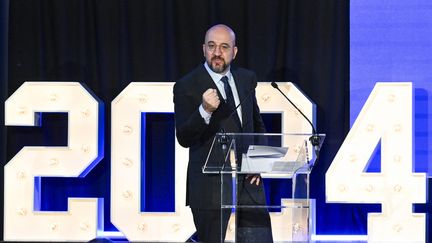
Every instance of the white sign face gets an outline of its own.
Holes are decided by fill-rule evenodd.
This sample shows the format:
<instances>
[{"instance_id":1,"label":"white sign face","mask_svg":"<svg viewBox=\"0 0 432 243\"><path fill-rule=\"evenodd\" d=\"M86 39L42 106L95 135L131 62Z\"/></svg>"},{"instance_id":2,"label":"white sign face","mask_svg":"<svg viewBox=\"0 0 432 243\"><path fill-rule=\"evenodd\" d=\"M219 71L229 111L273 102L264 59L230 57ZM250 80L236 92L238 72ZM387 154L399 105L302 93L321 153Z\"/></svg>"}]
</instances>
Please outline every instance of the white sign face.
<instances>
[{"instance_id":1,"label":"white sign face","mask_svg":"<svg viewBox=\"0 0 432 243\"><path fill-rule=\"evenodd\" d=\"M68 212L46 212L38 211L38 206L34 199L39 197L39 192L35 190L35 177L79 177L84 175L100 161L102 155L99 149L98 130L100 117L98 101L82 86L78 83L54 82L26 82L5 102L5 123L9 126L32 126L36 125L35 117L37 112L68 112L68 147L25 147L8 162L4 169L4 240L11 241L87 241L96 238L98 211L98 199L81 198L68 200Z\"/></svg>"},{"instance_id":2,"label":"white sign face","mask_svg":"<svg viewBox=\"0 0 432 243\"><path fill-rule=\"evenodd\" d=\"M99 129L101 119L99 112L100 104L81 84L69 82L26 82L5 102L5 120L7 126L36 126L35 114L45 112L68 112L68 147L25 147L11 159L5 167L4 186L4 239L26 241L89 241L97 236L97 229L103 226L98 220L98 199L79 198L69 199L68 212L38 212L38 193L34 178L45 177L81 177L88 173L102 157ZM412 204L426 202L426 175L412 172L412 87L410 83L379 83L372 93L328 171L326 175L326 194L328 202L382 203L382 213L369 214L368 223L369 240L378 242L383 241L425 242L425 214L412 214ZM173 113L172 92L173 83L131 83L112 103L111 221L130 241L184 241L195 231L190 210L184 206L186 186L186 172L188 157L187 150L175 142L175 213L151 212L140 212L141 153L141 114L145 112ZM257 90L257 101L263 113L282 113L282 133L311 133L311 128L305 119L267 83L259 83ZM285 83L280 86L310 120L314 121L315 107L292 83ZM286 210L279 214L271 213L274 240L289 240L292 234L286 234L286 226L278 227L292 220L292 212ZM381 173L363 173L376 146L381 139L382 150ZM284 141L295 153L298 141ZM232 235L229 231L227 237Z\"/></svg>"},{"instance_id":3,"label":"white sign face","mask_svg":"<svg viewBox=\"0 0 432 243\"><path fill-rule=\"evenodd\" d=\"M172 96L173 83L141 83L133 82L126 87L112 103L112 133L111 145L112 149L111 160L111 221L125 236L130 241L186 241L195 231L191 211L185 206L186 184L186 175L188 156L188 150L180 146L176 140L175 147L175 212L170 213L154 212L140 212L140 203L142 195L140 195L141 169L141 141L145 138L141 138L141 112L160 112L173 113L174 109Z\"/></svg>"},{"instance_id":4,"label":"white sign face","mask_svg":"<svg viewBox=\"0 0 432 243\"><path fill-rule=\"evenodd\" d=\"M192 216L189 208L185 207L186 185L186 175L188 156L188 150L180 146L176 140L175 149L175 212L171 213L153 212L140 212L140 202L142 195L140 195L140 185L141 177L140 172L141 160L140 155L142 138L141 137L141 112L174 113L172 91L174 83L131 83L112 103L112 125L111 204L111 217L113 223L125 236L130 241L186 241L195 231ZM257 90L257 97L262 112L283 113L283 132L291 132L298 128L305 133L312 132L309 124L305 125L305 120L293 111L293 107L286 102L268 83L259 83ZM290 82L281 86L295 102L308 109L306 113L312 118L313 104L296 89ZM272 215L273 222L291 221L291 214L286 210L282 213ZM277 240L279 235L286 237L281 227L274 227L274 235ZM232 236L228 231L227 240ZM278 97L270 100L269 96Z\"/></svg>"},{"instance_id":5,"label":"white sign face","mask_svg":"<svg viewBox=\"0 0 432 243\"><path fill-rule=\"evenodd\" d=\"M98 222L98 213L101 209L98 205L98 199L79 198L69 199L68 212L38 212L38 206L34 199L40 197L34 179L46 176L55 177L76 177L85 176L102 157L98 132L101 120L98 101L78 83L66 82L26 82L5 102L6 111L5 118L7 126L34 126L36 114L44 112L68 112L68 147L24 147L5 167L5 236L5 240L48 241L88 241L96 237L97 229L103 228L102 222ZM184 206L185 199L188 152L176 142L175 149L175 213L140 213L141 149L141 112L173 112L172 93L173 83L131 83L112 103L112 138L111 209L112 223L131 241L185 241L195 230L190 209ZM258 101L263 112L283 113L283 123L282 132L290 132L300 129L304 133L311 133L310 128L300 116L274 91L268 83L260 83L257 90ZM305 113L313 120L314 105L290 83L284 83L282 87L296 104L306 109ZM289 222L291 213L285 210L281 213L271 216L274 223ZM278 227L274 227L275 239L285 239L285 235ZM279 97L271 102L271 97Z\"/></svg>"},{"instance_id":6,"label":"white sign face","mask_svg":"<svg viewBox=\"0 0 432 243\"><path fill-rule=\"evenodd\" d=\"M312 127L302 115L287 101L285 97L272 87L270 83L259 83L257 87L256 96L261 113L281 113L281 117L282 133L301 134L312 134ZM312 123L315 123L316 108L314 103L292 83L288 82L283 83L279 83L279 87L284 93L305 115ZM289 148L287 157L285 159L292 161L296 161L304 145L304 136L285 136L282 146ZM308 151L313 151L313 150L309 142L309 146ZM269 177L281 177L278 175L269 175ZM311 158L315 156L314 154L310 154Z\"/></svg>"},{"instance_id":7,"label":"white sign face","mask_svg":"<svg viewBox=\"0 0 432 243\"><path fill-rule=\"evenodd\" d=\"M413 173L412 136L412 83L377 83L375 87L342 145L326 174L326 192L327 202L350 203L378 203L382 205L382 213L369 213L368 218L368 240L372 242L425 242L426 236L425 214L413 213L413 203L426 203L426 175L422 173ZM381 141L381 173L364 173L365 169L371 156L379 141Z\"/></svg>"}]
</instances>

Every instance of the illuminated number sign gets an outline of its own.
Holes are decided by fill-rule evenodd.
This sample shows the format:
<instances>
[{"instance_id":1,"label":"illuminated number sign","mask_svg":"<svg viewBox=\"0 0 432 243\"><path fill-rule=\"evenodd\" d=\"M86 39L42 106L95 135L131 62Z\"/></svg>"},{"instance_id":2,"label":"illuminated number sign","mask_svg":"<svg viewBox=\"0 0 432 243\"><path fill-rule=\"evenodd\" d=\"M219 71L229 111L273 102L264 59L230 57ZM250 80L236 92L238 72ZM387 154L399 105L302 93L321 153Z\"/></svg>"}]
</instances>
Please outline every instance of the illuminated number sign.
<instances>
[{"instance_id":1,"label":"illuminated number sign","mask_svg":"<svg viewBox=\"0 0 432 243\"><path fill-rule=\"evenodd\" d=\"M99 199L77 198L70 198L67 212L52 212L40 211L39 205L40 189L39 181L41 177L83 177L102 159L103 135L101 131L103 116L99 111L101 103L80 84L71 82L26 82L5 102L5 122L7 126L38 126L38 114L45 112L61 112L68 113L68 147L25 147L9 161L5 168L5 195L4 236L5 240L48 241L54 240L65 241L87 241L97 237L97 230L102 226L98 219L101 209ZM183 148L176 142L175 149L175 196L175 213L140 213L140 176L141 124L141 113L150 112L173 112L172 93L173 83L131 83L112 103L111 217L112 223L131 241L184 241L195 231L190 210L184 206L186 186L187 149ZM257 92L262 111L282 114L284 132L299 131L310 134L310 128L296 112L279 97L271 100L270 96L274 91L268 83L260 83ZM296 87L288 82L281 86L296 103L304 109L309 118L313 118L314 106ZM290 220L289 213L284 211L277 215L271 215L276 223ZM288 237L279 232L274 232L277 238Z\"/></svg>"},{"instance_id":2,"label":"illuminated number sign","mask_svg":"<svg viewBox=\"0 0 432 243\"><path fill-rule=\"evenodd\" d=\"M326 174L326 192L327 202L350 203L378 203L382 205L382 213L369 213L368 218L368 240L375 242L425 242L426 236L425 214L412 213L413 203L426 203L426 175L422 173L413 173L412 136L412 83L377 83ZM365 169L379 141L381 141L381 173L364 173Z\"/></svg>"},{"instance_id":3,"label":"illuminated number sign","mask_svg":"<svg viewBox=\"0 0 432 243\"><path fill-rule=\"evenodd\" d=\"M4 239L33 241L64 240L69 241L86 240L95 238L98 225L98 199L77 198L68 200L68 212L45 212L39 211L39 187L37 178L45 176L54 177L82 177L100 161L102 157L98 132L102 118L99 111L99 102L82 86L78 83L70 83L26 82L5 103L5 123L9 126L33 126L38 125L37 114L41 112L68 112L68 147L25 147L8 162L4 169Z\"/></svg>"},{"instance_id":4,"label":"illuminated number sign","mask_svg":"<svg viewBox=\"0 0 432 243\"><path fill-rule=\"evenodd\" d=\"M71 82L26 82L5 102L5 122L7 126L38 126L37 114L45 112L68 112L68 147L25 147L10 160L5 167L4 182L4 240L49 241L87 241L97 237L97 231L102 223L98 219L101 209L99 199L69 198L68 212L53 212L39 211L39 179L44 176L55 177L83 177L103 158L102 150L104 139L101 129L104 118L100 111L101 103L80 84ZM425 214L412 214L412 203L425 202L426 180L425 175L412 173L412 145L411 84L403 83L378 85L372 94L326 175L328 202L382 203L383 214L370 214L368 222L369 239L376 241L394 239L425 240ZM173 113L172 92L173 83L132 83L112 102L111 153L111 222L131 241L184 241L195 231L190 210L184 206L186 186L187 150L175 142L175 213L140 212L141 151L141 113L150 112ZM257 90L257 99L262 112L282 114L282 132L311 133L310 125L280 96L276 95L269 83L259 83ZM315 107L292 83L285 83L280 86L310 119L314 121ZM382 173L363 173L364 168L380 138L382 146ZM271 213L273 224L282 224L291 220L291 212ZM275 241L288 240L291 236L282 231L283 227L273 227ZM232 237L232 232L227 232L227 238Z\"/></svg>"}]
</instances>

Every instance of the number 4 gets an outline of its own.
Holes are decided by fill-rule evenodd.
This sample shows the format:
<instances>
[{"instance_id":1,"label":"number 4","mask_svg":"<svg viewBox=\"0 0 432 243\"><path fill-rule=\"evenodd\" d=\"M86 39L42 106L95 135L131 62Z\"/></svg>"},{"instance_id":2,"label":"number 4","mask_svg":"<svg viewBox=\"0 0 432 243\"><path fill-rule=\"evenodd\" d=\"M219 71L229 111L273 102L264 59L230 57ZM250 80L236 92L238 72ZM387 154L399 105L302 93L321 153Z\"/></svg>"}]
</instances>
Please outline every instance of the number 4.
<instances>
[{"instance_id":1,"label":"number 4","mask_svg":"<svg viewBox=\"0 0 432 243\"><path fill-rule=\"evenodd\" d=\"M412 83L403 83L377 83L326 174L326 194L327 202L348 203L382 203L382 213L369 213L368 218L368 241L375 242L425 242L425 214L412 213L412 203L426 203L426 175L422 173L413 173L412 138ZM365 168L375 148L381 139L381 173L365 173Z\"/></svg>"}]
</instances>

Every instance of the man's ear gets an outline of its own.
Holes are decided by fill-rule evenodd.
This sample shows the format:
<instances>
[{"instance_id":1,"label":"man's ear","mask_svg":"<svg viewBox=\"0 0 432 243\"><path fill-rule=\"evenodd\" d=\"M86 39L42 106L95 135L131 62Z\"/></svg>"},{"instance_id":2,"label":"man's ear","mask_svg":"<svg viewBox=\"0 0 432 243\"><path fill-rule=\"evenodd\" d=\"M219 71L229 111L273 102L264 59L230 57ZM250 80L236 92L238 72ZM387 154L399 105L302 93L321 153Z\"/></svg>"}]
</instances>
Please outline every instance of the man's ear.
<instances>
[{"instance_id":1,"label":"man's ear","mask_svg":"<svg viewBox=\"0 0 432 243\"><path fill-rule=\"evenodd\" d=\"M203 55L205 58L206 54L206 47L204 43L203 45Z\"/></svg>"},{"instance_id":2,"label":"man's ear","mask_svg":"<svg viewBox=\"0 0 432 243\"><path fill-rule=\"evenodd\" d=\"M234 46L233 52L234 51L233 58L234 60L237 54L238 50L237 46Z\"/></svg>"}]
</instances>

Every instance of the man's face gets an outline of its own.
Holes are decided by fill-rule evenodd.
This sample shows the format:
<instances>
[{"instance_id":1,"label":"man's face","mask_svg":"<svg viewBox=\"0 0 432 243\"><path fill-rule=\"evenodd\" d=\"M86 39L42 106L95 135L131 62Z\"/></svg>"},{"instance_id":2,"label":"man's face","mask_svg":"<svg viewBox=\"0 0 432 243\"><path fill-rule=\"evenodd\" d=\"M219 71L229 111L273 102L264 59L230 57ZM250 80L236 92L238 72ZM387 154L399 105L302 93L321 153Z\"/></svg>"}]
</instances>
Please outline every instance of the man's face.
<instances>
[{"instance_id":1,"label":"man's face","mask_svg":"<svg viewBox=\"0 0 432 243\"><path fill-rule=\"evenodd\" d=\"M231 62L235 58L237 51L237 47L235 46L235 42L233 33L224 28L214 28L209 31L206 36L205 41L203 45L203 52L207 63L211 70L217 73L225 74Z\"/></svg>"}]
</instances>

